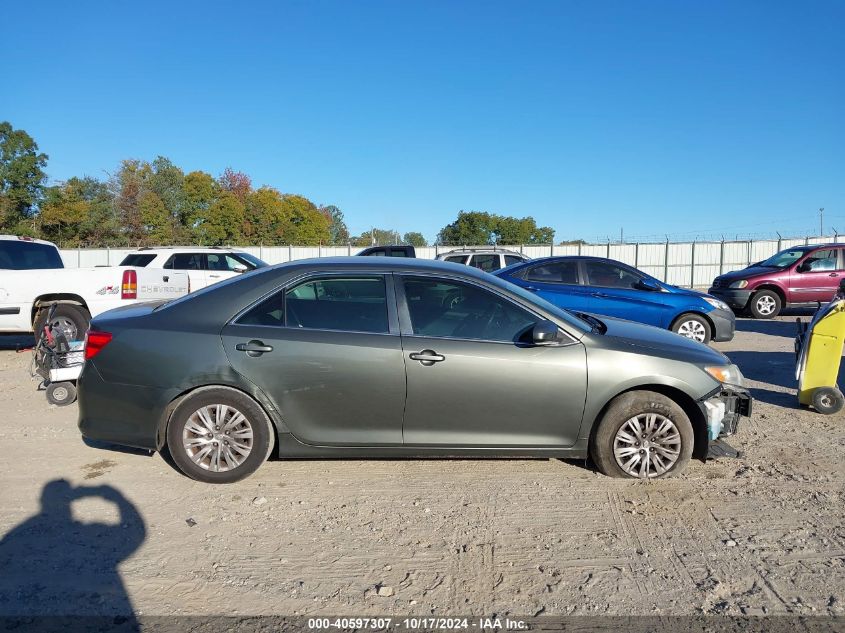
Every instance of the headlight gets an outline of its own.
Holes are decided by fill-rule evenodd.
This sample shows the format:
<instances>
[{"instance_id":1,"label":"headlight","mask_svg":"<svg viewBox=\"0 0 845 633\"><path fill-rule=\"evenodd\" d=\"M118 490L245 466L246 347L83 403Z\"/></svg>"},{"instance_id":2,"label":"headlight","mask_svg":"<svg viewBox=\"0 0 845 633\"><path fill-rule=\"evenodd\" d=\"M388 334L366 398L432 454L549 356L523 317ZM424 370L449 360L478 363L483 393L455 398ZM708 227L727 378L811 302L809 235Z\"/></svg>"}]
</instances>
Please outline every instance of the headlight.
<instances>
[{"instance_id":1,"label":"headlight","mask_svg":"<svg viewBox=\"0 0 845 633\"><path fill-rule=\"evenodd\" d=\"M730 307L724 302L713 297L703 297L705 301L715 308L718 309L728 311L730 310Z\"/></svg>"},{"instance_id":2,"label":"headlight","mask_svg":"<svg viewBox=\"0 0 845 633\"><path fill-rule=\"evenodd\" d=\"M744 385L744 377L739 369L735 364L730 365L710 366L703 368L706 372L718 381L722 383L743 387Z\"/></svg>"},{"instance_id":3,"label":"headlight","mask_svg":"<svg viewBox=\"0 0 845 633\"><path fill-rule=\"evenodd\" d=\"M746 280L740 280L734 282L730 284L729 288L734 289L740 289L744 288L748 285L748 281Z\"/></svg>"}]
</instances>

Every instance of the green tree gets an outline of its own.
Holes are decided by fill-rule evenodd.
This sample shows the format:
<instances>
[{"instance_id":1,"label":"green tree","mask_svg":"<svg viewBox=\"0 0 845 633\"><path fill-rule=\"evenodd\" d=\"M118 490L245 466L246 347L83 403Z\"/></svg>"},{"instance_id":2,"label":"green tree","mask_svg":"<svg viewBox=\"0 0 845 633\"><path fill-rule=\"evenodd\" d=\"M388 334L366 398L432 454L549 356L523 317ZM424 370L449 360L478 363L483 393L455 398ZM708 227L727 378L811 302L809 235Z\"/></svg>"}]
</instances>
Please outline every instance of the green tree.
<instances>
[{"instance_id":1,"label":"green tree","mask_svg":"<svg viewBox=\"0 0 845 633\"><path fill-rule=\"evenodd\" d=\"M283 231L283 242L289 244L311 245L326 244L330 242L330 225L329 221L312 202L303 196L288 194L282 198L289 220Z\"/></svg>"},{"instance_id":2,"label":"green tree","mask_svg":"<svg viewBox=\"0 0 845 633\"><path fill-rule=\"evenodd\" d=\"M165 157L159 156L151 163L146 184L147 188L158 196L164 205L168 213L175 223L183 223L187 211L186 196L184 186L185 177L184 172Z\"/></svg>"},{"instance_id":3,"label":"green tree","mask_svg":"<svg viewBox=\"0 0 845 633\"><path fill-rule=\"evenodd\" d=\"M406 232L403 237L403 243L416 247L424 247L428 246L428 242L422 234L418 232Z\"/></svg>"},{"instance_id":4,"label":"green tree","mask_svg":"<svg viewBox=\"0 0 845 633\"><path fill-rule=\"evenodd\" d=\"M203 245L215 245L234 244L243 240L241 231L245 217L245 209L243 203L232 193L224 190L211 204L206 213L206 217L194 228L194 233Z\"/></svg>"},{"instance_id":5,"label":"green tree","mask_svg":"<svg viewBox=\"0 0 845 633\"><path fill-rule=\"evenodd\" d=\"M90 177L78 178L74 177L63 183L46 189L39 216L42 236L53 241L71 245L90 244L101 246L115 245L119 234L119 226L115 213L112 195L106 183Z\"/></svg>"},{"instance_id":6,"label":"green tree","mask_svg":"<svg viewBox=\"0 0 845 633\"><path fill-rule=\"evenodd\" d=\"M359 236L351 238L352 245L362 247L368 247L374 245L387 245L398 244L401 242L398 231L376 228L364 232Z\"/></svg>"},{"instance_id":7,"label":"green tree","mask_svg":"<svg viewBox=\"0 0 845 633\"><path fill-rule=\"evenodd\" d=\"M326 217L329 222L329 244L334 245L346 245L350 240L350 234L344 220L344 214L337 206L331 205L319 207L320 212Z\"/></svg>"},{"instance_id":8,"label":"green tree","mask_svg":"<svg viewBox=\"0 0 845 633\"><path fill-rule=\"evenodd\" d=\"M138 243L146 239L146 232L139 205L140 199L145 190L145 183L149 168L148 164L136 159L123 160L118 170L110 179L110 188L114 197L115 211L122 229L123 237L129 241Z\"/></svg>"},{"instance_id":9,"label":"green tree","mask_svg":"<svg viewBox=\"0 0 845 633\"><path fill-rule=\"evenodd\" d=\"M43 183L46 177L43 169L46 165L48 156L38 152L38 147L34 140L24 130L14 130L9 122L0 122L0 228L14 232L33 232L31 220L36 213L38 205L43 196Z\"/></svg>"},{"instance_id":10,"label":"green tree","mask_svg":"<svg viewBox=\"0 0 845 633\"><path fill-rule=\"evenodd\" d=\"M554 230L549 227L537 227L536 222L531 216L519 219L509 216L494 216L495 225L494 232L495 242L499 244L513 245L520 244L548 244L553 243L554 235Z\"/></svg>"},{"instance_id":11,"label":"green tree","mask_svg":"<svg viewBox=\"0 0 845 633\"><path fill-rule=\"evenodd\" d=\"M174 224L173 219L165 204L158 194L152 191L144 191L139 198L139 211L144 230L144 240L147 244L160 245L172 244L174 232Z\"/></svg>"},{"instance_id":12,"label":"green tree","mask_svg":"<svg viewBox=\"0 0 845 633\"><path fill-rule=\"evenodd\" d=\"M278 191L270 187L261 187L248 195L245 207L244 236L251 244L280 244L284 242L286 233L291 222L292 212L290 205L285 204L282 194Z\"/></svg>"},{"instance_id":13,"label":"green tree","mask_svg":"<svg viewBox=\"0 0 845 633\"><path fill-rule=\"evenodd\" d=\"M184 205L181 219L181 223L186 233L194 240L198 237L196 231L198 226L206 219L208 210L219 194L220 189L218 184L210 174L200 171L192 171L185 176L182 184Z\"/></svg>"},{"instance_id":14,"label":"green tree","mask_svg":"<svg viewBox=\"0 0 845 633\"><path fill-rule=\"evenodd\" d=\"M460 211L456 221L444 227L439 233L437 238L438 244L449 245L485 245L494 243L494 234L496 227L496 217L487 212L469 211Z\"/></svg>"}]
</instances>

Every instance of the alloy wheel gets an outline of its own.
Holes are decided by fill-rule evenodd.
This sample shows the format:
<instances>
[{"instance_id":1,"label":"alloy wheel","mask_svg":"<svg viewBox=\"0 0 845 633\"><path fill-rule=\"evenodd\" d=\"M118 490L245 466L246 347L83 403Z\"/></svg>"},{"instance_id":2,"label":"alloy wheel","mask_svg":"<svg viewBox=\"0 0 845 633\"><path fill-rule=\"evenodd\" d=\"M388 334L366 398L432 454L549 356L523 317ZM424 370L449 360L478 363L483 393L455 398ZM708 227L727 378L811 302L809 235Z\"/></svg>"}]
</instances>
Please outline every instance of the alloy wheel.
<instances>
[{"instance_id":1,"label":"alloy wheel","mask_svg":"<svg viewBox=\"0 0 845 633\"><path fill-rule=\"evenodd\" d=\"M687 338L700 342L704 342L706 339L706 329L704 325L698 321L690 319L681 323L677 330L678 334Z\"/></svg>"},{"instance_id":2,"label":"alloy wheel","mask_svg":"<svg viewBox=\"0 0 845 633\"><path fill-rule=\"evenodd\" d=\"M189 416L182 433L183 447L190 459L199 467L215 472L231 471L241 465L251 454L254 442L252 425L245 415L233 407L222 404L213 404L202 407Z\"/></svg>"},{"instance_id":3,"label":"alloy wheel","mask_svg":"<svg viewBox=\"0 0 845 633\"><path fill-rule=\"evenodd\" d=\"M772 297L767 295L763 295L757 299L756 303L757 311L762 315L768 315L773 314L777 306L776 301Z\"/></svg>"},{"instance_id":4,"label":"alloy wheel","mask_svg":"<svg viewBox=\"0 0 845 633\"><path fill-rule=\"evenodd\" d=\"M77 340L76 337L78 333L76 324L70 319L66 317L57 317L52 320L50 324L53 330L59 330L65 337L69 341Z\"/></svg>"},{"instance_id":5,"label":"alloy wheel","mask_svg":"<svg viewBox=\"0 0 845 633\"><path fill-rule=\"evenodd\" d=\"M679 459L681 451L681 438L679 430L673 421L667 417L658 413L642 413L630 418L620 427L615 436L613 446L614 456L619 467L630 476L645 479L658 477L669 471Z\"/></svg>"}]
</instances>

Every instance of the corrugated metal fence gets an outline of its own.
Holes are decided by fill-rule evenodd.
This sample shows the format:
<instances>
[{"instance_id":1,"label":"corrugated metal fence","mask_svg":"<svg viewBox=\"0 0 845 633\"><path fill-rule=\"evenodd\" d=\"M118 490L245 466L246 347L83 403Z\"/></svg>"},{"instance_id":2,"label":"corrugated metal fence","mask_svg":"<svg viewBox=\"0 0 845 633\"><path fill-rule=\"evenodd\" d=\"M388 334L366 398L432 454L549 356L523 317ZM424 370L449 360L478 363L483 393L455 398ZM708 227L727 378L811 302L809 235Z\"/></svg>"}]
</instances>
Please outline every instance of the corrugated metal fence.
<instances>
[{"instance_id":1,"label":"corrugated metal fence","mask_svg":"<svg viewBox=\"0 0 845 633\"><path fill-rule=\"evenodd\" d=\"M518 245L501 247L521 252L532 258L568 255L586 255L606 257L624 262L670 284L687 287L707 287L714 277L725 272L742 268L767 258L781 249L807 244L840 242L840 235L766 240L703 242L619 243L568 245ZM273 264L313 257L340 256L354 255L361 247L248 246L239 248ZM62 256L67 267L86 267L116 265L129 253L137 249L95 249L61 249ZM454 250L454 245L416 248L418 257L433 259L439 254Z\"/></svg>"}]
</instances>

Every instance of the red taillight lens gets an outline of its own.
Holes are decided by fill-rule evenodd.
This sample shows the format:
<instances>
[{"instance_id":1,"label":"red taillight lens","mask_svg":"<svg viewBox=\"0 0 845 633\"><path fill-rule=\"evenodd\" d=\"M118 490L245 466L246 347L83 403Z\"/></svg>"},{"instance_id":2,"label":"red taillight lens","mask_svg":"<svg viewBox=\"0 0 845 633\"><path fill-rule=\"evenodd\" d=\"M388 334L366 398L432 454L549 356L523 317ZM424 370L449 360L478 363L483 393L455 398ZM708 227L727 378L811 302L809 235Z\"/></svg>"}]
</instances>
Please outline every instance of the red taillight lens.
<instances>
[{"instance_id":1,"label":"red taillight lens","mask_svg":"<svg viewBox=\"0 0 845 633\"><path fill-rule=\"evenodd\" d=\"M90 359L97 355L112 339L112 334L107 332L93 330L89 330L86 335L85 341L84 354L85 360Z\"/></svg>"},{"instance_id":2,"label":"red taillight lens","mask_svg":"<svg viewBox=\"0 0 845 633\"><path fill-rule=\"evenodd\" d=\"M134 270L125 270L123 273L121 289L121 299L137 299L137 272Z\"/></svg>"}]
</instances>

